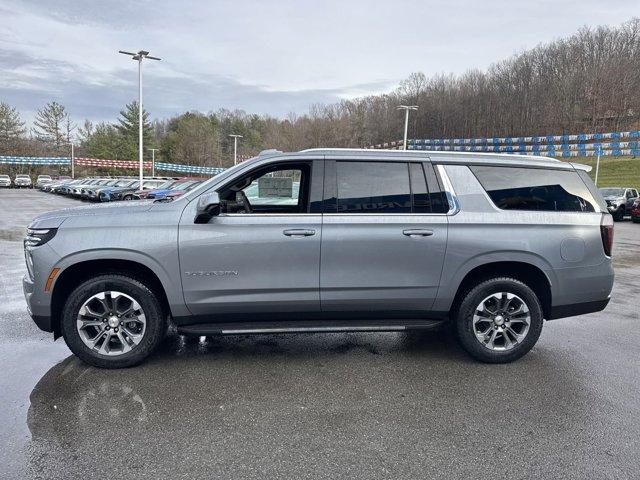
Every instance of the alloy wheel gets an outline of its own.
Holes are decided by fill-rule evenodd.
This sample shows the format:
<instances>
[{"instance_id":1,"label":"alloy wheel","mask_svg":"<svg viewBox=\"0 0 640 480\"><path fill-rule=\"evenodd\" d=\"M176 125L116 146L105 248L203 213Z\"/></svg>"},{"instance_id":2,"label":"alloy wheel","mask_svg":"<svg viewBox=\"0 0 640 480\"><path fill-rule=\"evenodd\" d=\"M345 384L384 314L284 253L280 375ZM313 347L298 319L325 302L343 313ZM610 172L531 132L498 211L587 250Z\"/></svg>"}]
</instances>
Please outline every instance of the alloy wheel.
<instances>
[{"instance_id":1,"label":"alloy wheel","mask_svg":"<svg viewBox=\"0 0 640 480\"><path fill-rule=\"evenodd\" d=\"M486 297L476 308L474 312L472 326L475 337L485 348L494 351L505 351L510 350L523 342L527 335L531 324L531 316L529 308L523 299L517 295L507 292L499 292Z\"/></svg>"},{"instance_id":2,"label":"alloy wheel","mask_svg":"<svg viewBox=\"0 0 640 480\"><path fill-rule=\"evenodd\" d=\"M81 339L86 346L97 353L113 356L128 353L140 343L144 336L146 329L146 316L140 304L130 296L124 293L116 291L105 291L93 295L85 301L79 310L76 321L76 327Z\"/></svg>"}]
</instances>

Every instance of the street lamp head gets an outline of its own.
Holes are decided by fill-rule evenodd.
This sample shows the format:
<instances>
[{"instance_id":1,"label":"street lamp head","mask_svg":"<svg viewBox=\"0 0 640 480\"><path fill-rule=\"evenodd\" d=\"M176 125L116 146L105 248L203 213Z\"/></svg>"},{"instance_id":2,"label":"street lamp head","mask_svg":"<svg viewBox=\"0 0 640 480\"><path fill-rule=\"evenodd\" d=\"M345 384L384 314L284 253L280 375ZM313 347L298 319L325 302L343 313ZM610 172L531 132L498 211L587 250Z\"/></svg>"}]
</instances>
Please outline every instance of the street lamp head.
<instances>
[{"instance_id":1,"label":"street lamp head","mask_svg":"<svg viewBox=\"0 0 640 480\"><path fill-rule=\"evenodd\" d=\"M162 59L152 56L150 56L148 51L141 50L136 53L120 50L119 49L119 53L131 56L133 60L149 59L158 61Z\"/></svg>"},{"instance_id":2,"label":"street lamp head","mask_svg":"<svg viewBox=\"0 0 640 480\"><path fill-rule=\"evenodd\" d=\"M243 138L243 136L242 135L234 134L229 134L229 137L239 138Z\"/></svg>"},{"instance_id":3,"label":"street lamp head","mask_svg":"<svg viewBox=\"0 0 640 480\"><path fill-rule=\"evenodd\" d=\"M396 109L403 110L417 110L419 106L415 105L400 105L396 107L398 108Z\"/></svg>"}]
</instances>

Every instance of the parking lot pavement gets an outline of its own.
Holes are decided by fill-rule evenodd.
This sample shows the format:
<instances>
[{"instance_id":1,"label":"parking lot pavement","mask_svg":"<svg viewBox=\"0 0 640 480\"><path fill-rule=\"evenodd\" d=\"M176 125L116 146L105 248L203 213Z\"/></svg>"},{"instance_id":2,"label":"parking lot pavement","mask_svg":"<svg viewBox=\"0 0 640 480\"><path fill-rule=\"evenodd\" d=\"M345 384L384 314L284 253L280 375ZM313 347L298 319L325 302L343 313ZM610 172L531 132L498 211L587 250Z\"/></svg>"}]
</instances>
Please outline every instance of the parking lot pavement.
<instances>
[{"instance_id":1,"label":"parking lot pavement","mask_svg":"<svg viewBox=\"0 0 640 480\"><path fill-rule=\"evenodd\" d=\"M538 345L523 359L510 365L483 365L470 360L446 333L282 335L189 339L175 336L168 338L161 350L139 368L111 371L87 367L71 355L65 344L38 330L27 315L19 281L25 271L21 243L25 226L38 212L75 205L79 202L35 191L0 190L0 402L0 478L400 478L638 478L640 458L640 225L616 224L615 241L616 281L612 301L604 312L546 323Z\"/></svg>"}]
</instances>

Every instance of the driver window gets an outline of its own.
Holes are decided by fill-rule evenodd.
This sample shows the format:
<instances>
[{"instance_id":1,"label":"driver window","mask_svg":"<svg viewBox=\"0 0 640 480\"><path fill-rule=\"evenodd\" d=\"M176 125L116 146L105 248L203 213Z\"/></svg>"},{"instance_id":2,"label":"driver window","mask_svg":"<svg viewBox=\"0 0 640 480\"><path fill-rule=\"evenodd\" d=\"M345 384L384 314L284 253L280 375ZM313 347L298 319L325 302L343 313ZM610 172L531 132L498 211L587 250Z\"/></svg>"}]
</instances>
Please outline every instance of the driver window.
<instances>
[{"instance_id":1,"label":"driver window","mask_svg":"<svg viewBox=\"0 0 640 480\"><path fill-rule=\"evenodd\" d=\"M265 169L258 169L227 188L222 193L221 198L225 200L226 208L226 213L306 213L308 209L308 189L310 173L310 166L305 164L271 166Z\"/></svg>"},{"instance_id":2,"label":"driver window","mask_svg":"<svg viewBox=\"0 0 640 480\"><path fill-rule=\"evenodd\" d=\"M250 185L242 190L253 207L266 207L270 205L283 205L294 206L298 204L300 189L301 171L296 169L290 170L283 170L267 173L252 181Z\"/></svg>"}]
</instances>

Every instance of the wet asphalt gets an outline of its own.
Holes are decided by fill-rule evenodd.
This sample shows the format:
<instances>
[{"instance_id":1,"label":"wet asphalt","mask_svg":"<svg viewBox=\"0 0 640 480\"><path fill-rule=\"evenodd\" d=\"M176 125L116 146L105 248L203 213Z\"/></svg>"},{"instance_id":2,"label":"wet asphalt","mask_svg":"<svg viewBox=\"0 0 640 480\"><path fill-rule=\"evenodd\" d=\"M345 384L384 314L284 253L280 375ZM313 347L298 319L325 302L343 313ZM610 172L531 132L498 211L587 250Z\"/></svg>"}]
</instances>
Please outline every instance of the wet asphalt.
<instances>
[{"instance_id":1,"label":"wet asphalt","mask_svg":"<svg viewBox=\"0 0 640 480\"><path fill-rule=\"evenodd\" d=\"M528 478L627 479L640 477L640 224L616 223L615 242L616 281L612 301L604 312L546 323L537 346L524 358L510 365L483 365L468 358L446 332L363 334L271 335L195 339L170 335L159 352L138 368L110 371L88 367L72 356L64 343L37 329L28 316L19 283L25 271L21 242L25 226L37 213L80 203L72 200L35 191L0 190L0 478L248 478Z\"/></svg>"}]
</instances>

